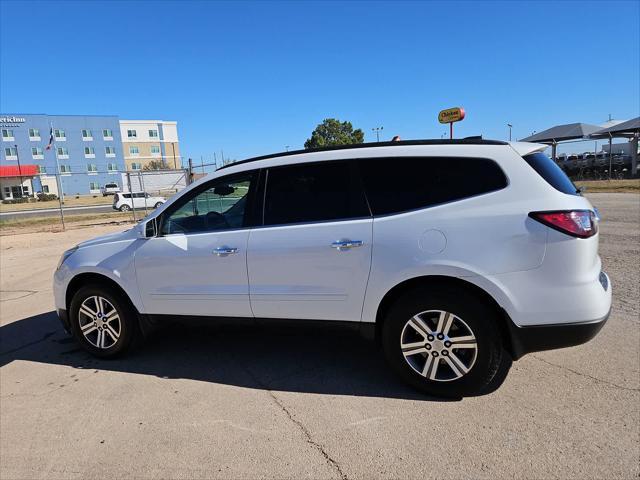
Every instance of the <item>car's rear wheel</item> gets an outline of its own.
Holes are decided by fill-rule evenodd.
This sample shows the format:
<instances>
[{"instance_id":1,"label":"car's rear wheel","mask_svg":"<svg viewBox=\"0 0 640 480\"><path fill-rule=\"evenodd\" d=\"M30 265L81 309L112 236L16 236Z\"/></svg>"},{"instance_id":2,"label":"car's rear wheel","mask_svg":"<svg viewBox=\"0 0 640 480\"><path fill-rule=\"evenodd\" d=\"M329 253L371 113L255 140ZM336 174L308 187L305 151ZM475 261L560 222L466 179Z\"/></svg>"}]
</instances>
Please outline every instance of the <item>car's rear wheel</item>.
<instances>
[{"instance_id":1,"label":"car's rear wheel","mask_svg":"<svg viewBox=\"0 0 640 480\"><path fill-rule=\"evenodd\" d=\"M70 321L73 334L83 348L92 354L99 357L114 357L122 354L132 346L138 334L136 313L126 299L109 287L94 285L80 288L73 297L70 307Z\"/></svg>"},{"instance_id":2,"label":"car's rear wheel","mask_svg":"<svg viewBox=\"0 0 640 480\"><path fill-rule=\"evenodd\" d=\"M162 202L158 202L154 205L154 209L155 207L156 209L160 207L163 203Z\"/></svg>"},{"instance_id":3,"label":"car's rear wheel","mask_svg":"<svg viewBox=\"0 0 640 480\"><path fill-rule=\"evenodd\" d=\"M382 328L382 339L385 355L388 361L404 380L415 388L426 393L439 396L454 397L480 394L488 387L499 369L504 351L495 309L472 293L467 291L455 292L447 290L416 289L401 296L389 309Z\"/></svg>"},{"instance_id":4,"label":"car's rear wheel","mask_svg":"<svg viewBox=\"0 0 640 480\"><path fill-rule=\"evenodd\" d=\"M119 208L120 211L125 212L130 211L131 209L131 207L129 205L125 204Z\"/></svg>"}]
</instances>

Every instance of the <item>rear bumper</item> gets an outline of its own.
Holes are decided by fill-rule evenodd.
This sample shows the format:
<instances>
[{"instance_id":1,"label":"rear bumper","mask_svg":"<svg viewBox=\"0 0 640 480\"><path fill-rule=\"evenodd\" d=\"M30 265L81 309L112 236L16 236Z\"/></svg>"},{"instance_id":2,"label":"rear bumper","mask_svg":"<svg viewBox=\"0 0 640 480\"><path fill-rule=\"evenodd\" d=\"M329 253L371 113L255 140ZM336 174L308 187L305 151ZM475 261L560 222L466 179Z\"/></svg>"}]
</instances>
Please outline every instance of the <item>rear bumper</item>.
<instances>
[{"instance_id":1,"label":"rear bumper","mask_svg":"<svg viewBox=\"0 0 640 480\"><path fill-rule=\"evenodd\" d=\"M576 346L587 342L596 336L608 319L610 311L602 318L588 322L557 324L552 324L518 327L508 318L509 333L512 358L517 360L527 353Z\"/></svg>"}]
</instances>

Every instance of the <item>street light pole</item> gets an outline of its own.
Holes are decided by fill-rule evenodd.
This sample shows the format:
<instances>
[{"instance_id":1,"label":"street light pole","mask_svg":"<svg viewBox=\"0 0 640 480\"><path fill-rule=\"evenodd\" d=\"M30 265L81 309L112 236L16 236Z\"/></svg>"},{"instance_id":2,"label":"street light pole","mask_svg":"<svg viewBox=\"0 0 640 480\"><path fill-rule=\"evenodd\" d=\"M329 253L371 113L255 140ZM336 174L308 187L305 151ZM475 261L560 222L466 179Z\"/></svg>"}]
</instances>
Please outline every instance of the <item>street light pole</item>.
<instances>
[{"instance_id":1,"label":"street light pole","mask_svg":"<svg viewBox=\"0 0 640 480\"><path fill-rule=\"evenodd\" d=\"M509 140L511 143L512 139L512 124L508 123L507 124L507 125L509 129Z\"/></svg>"},{"instance_id":2,"label":"street light pole","mask_svg":"<svg viewBox=\"0 0 640 480\"><path fill-rule=\"evenodd\" d=\"M376 134L376 141L379 142L379 135L380 131L382 131L384 127L382 126L378 127L372 128L372 132L373 130Z\"/></svg>"}]
</instances>

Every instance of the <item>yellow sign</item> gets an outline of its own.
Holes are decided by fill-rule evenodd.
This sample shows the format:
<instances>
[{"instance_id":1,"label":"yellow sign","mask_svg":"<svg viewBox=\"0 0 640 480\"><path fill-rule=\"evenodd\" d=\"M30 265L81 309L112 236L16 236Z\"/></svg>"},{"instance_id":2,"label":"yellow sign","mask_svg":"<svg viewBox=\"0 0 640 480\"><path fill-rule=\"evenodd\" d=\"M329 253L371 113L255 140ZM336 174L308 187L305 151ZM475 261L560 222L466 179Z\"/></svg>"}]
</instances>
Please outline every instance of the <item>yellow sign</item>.
<instances>
[{"instance_id":1,"label":"yellow sign","mask_svg":"<svg viewBox=\"0 0 640 480\"><path fill-rule=\"evenodd\" d=\"M450 123L459 121L464 119L465 115L464 109L459 107L454 108L446 109L439 112L438 119L440 123Z\"/></svg>"}]
</instances>

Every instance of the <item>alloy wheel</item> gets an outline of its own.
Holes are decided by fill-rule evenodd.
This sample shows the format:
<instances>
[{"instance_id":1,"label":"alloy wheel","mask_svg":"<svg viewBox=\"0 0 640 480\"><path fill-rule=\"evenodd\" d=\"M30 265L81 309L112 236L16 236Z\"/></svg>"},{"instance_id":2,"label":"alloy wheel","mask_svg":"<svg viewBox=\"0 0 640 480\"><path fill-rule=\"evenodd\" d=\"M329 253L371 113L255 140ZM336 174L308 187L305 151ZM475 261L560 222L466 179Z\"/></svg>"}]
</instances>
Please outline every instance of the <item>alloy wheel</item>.
<instances>
[{"instance_id":1,"label":"alloy wheel","mask_svg":"<svg viewBox=\"0 0 640 480\"><path fill-rule=\"evenodd\" d=\"M118 312L114 305L105 298L100 296L91 296L84 300L79 308L78 319L81 332L87 341L92 345L101 349L107 349L113 346L118 340L120 336L122 323Z\"/></svg>"},{"instance_id":2,"label":"alloy wheel","mask_svg":"<svg viewBox=\"0 0 640 480\"><path fill-rule=\"evenodd\" d=\"M477 357L477 340L471 328L459 317L450 312L439 310L429 310L417 314L407 321L401 333L401 350L406 361L413 370L422 376L430 380L442 382L457 380L467 374L473 366Z\"/></svg>"}]
</instances>

